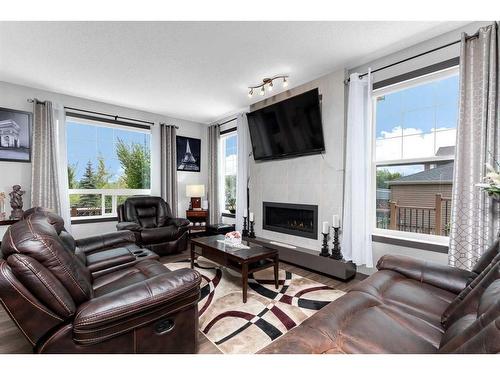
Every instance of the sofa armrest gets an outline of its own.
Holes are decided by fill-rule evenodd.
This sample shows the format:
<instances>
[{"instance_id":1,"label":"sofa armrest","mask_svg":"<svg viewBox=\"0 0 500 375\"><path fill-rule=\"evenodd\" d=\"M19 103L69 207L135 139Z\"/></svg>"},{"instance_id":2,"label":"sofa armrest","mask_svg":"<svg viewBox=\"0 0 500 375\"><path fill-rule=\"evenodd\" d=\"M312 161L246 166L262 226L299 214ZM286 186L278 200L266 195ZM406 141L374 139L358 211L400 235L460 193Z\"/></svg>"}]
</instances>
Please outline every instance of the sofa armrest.
<instances>
[{"instance_id":1,"label":"sofa armrest","mask_svg":"<svg viewBox=\"0 0 500 375\"><path fill-rule=\"evenodd\" d=\"M93 236L77 240L76 243L78 250L86 254L96 251L106 249L114 248L126 245L135 243L135 238L134 234L130 231L120 231L116 232L111 232L100 235Z\"/></svg>"},{"instance_id":2,"label":"sofa armrest","mask_svg":"<svg viewBox=\"0 0 500 375\"><path fill-rule=\"evenodd\" d=\"M456 294L466 287L467 280L470 275L470 271L452 267L407 256L399 255L384 255L377 263L377 270L392 270L412 279L447 290Z\"/></svg>"},{"instance_id":3,"label":"sofa armrest","mask_svg":"<svg viewBox=\"0 0 500 375\"><path fill-rule=\"evenodd\" d=\"M125 333L168 315L173 314L189 306L196 304L199 298L201 277L198 272L190 269L182 269L155 276L149 279L109 293L86 302L79 307L73 323L74 337L75 341L80 344L94 344Z\"/></svg>"},{"instance_id":4,"label":"sofa armrest","mask_svg":"<svg viewBox=\"0 0 500 375\"><path fill-rule=\"evenodd\" d=\"M131 231L136 232L140 232L143 228L138 224L134 222L118 222L116 226L118 231L130 230Z\"/></svg>"},{"instance_id":5,"label":"sofa armrest","mask_svg":"<svg viewBox=\"0 0 500 375\"><path fill-rule=\"evenodd\" d=\"M173 225L179 228L189 227L190 221L187 219L181 218L171 218L167 221L167 225Z\"/></svg>"}]
</instances>

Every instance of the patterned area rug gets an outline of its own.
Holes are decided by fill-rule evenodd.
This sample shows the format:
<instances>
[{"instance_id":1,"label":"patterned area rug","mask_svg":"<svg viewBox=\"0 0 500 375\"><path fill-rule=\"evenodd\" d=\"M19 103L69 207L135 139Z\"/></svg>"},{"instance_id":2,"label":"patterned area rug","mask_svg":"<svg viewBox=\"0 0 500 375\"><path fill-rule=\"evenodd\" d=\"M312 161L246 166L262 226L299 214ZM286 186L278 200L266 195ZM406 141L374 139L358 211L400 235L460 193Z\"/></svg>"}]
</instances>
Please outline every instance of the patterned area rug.
<instances>
[{"instance_id":1,"label":"patterned area rug","mask_svg":"<svg viewBox=\"0 0 500 375\"><path fill-rule=\"evenodd\" d=\"M201 332L224 353L241 354L254 354L288 331L299 325L307 318L315 313L330 302L343 295L343 291L337 290L284 270L280 270L279 277L279 290L275 289L273 272L272 268L255 273L249 276L249 286L247 303L242 303L241 277L237 273L217 265L200 256L195 264L195 268L202 274L201 295L199 303L199 323ZM165 264L169 269L173 270L190 267L189 260Z\"/></svg>"}]
</instances>

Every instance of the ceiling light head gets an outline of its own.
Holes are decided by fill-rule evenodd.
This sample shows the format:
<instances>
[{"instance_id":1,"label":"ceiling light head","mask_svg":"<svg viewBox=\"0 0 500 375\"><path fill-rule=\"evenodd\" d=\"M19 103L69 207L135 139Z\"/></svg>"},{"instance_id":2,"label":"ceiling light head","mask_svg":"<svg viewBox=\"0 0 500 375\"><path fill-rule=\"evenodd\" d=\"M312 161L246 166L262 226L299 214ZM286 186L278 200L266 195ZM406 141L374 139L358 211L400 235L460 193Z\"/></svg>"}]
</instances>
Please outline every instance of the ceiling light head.
<instances>
[{"instance_id":1,"label":"ceiling light head","mask_svg":"<svg viewBox=\"0 0 500 375\"><path fill-rule=\"evenodd\" d=\"M288 86L288 81L287 77L283 77L283 88L289 87Z\"/></svg>"},{"instance_id":2,"label":"ceiling light head","mask_svg":"<svg viewBox=\"0 0 500 375\"><path fill-rule=\"evenodd\" d=\"M251 88L248 94L248 96L250 99L253 95L253 88Z\"/></svg>"},{"instance_id":3,"label":"ceiling light head","mask_svg":"<svg viewBox=\"0 0 500 375\"><path fill-rule=\"evenodd\" d=\"M265 94L265 90L264 86L262 86L260 91L259 94L259 95L264 96Z\"/></svg>"}]
</instances>

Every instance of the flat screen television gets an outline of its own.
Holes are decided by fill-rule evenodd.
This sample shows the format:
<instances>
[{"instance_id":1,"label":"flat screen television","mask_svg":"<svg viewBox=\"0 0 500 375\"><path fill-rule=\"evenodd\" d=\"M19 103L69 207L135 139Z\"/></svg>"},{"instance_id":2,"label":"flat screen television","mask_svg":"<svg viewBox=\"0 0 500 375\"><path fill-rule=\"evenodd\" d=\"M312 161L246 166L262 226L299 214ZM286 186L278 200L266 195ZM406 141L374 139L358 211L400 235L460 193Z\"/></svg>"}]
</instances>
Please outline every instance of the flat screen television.
<instances>
[{"instance_id":1,"label":"flat screen television","mask_svg":"<svg viewBox=\"0 0 500 375\"><path fill-rule=\"evenodd\" d=\"M254 158L256 160L265 160L292 157L320 153L325 151L318 89L309 91L247 114L248 123Z\"/></svg>"}]
</instances>

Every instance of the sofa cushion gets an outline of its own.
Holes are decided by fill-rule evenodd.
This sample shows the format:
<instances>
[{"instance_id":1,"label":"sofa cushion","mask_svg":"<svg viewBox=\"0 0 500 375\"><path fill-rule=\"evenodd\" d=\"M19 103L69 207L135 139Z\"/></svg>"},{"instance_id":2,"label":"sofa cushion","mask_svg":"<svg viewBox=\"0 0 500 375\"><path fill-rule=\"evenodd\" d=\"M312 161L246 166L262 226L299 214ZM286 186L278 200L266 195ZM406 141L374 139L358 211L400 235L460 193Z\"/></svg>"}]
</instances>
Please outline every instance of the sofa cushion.
<instances>
[{"instance_id":1,"label":"sofa cushion","mask_svg":"<svg viewBox=\"0 0 500 375\"><path fill-rule=\"evenodd\" d=\"M171 271L156 260L145 260L125 269L112 272L96 278L94 281L94 296L98 297L111 292L148 279L159 274L169 273Z\"/></svg>"},{"instance_id":2,"label":"sofa cushion","mask_svg":"<svg viewBox=\"0 0 500 375\"><path fill-rule=\"evenodd\" d=\"M497 280L487 288L480 302L488 307L482 312L481 307L477 314L471 313L457 320L446 332L443 338L440 352L445 353L500 353L500 301L497 296L500 292L500 280Z\"/></svg>"},{"instance_id":3,"label":"sofa cushion","mask_svg":"<svg viewBox=\"0 0 500 375\"><path fill-rule=\"evenodd\" d=\"M420 282L406 277L394 271L383 270L375 273L368 278L353 286L350 290L363 292L372 295L386 305L398 309L402 312L423 320L437 329L443 331L441 324L441 316L443 312L454 298L455 294L425 283Z\"/></svg>"},{"instance_id":4,"label":"sofa cushion","mask_svg":"<svg viewBox=\"0 0 500 375\"><path fill-rule=\"evenodd\" d=\"M13 254L24 254L36 260L55 276L59 281L67 290L76 304L82 303L92 297L91 276L88 270L72 253L67 250L59 237L55 227L44 212L35 212L25 219L9 227L2 242L2 254L6 258Z\"/></svg>"},{"instance_id":5,"label":"sofa cushion","mask_svg":"<svg viewBox=\"0 0 500 375\"><path fill-rule=\"evenodd\" d=\"M173 225L170 226L162 227L159 228L143 229L141 233L142 241L145 244L151 244L177 240L179 231L177 227Z\"/></svg>"},{"instance_id":6,"label":"sofa cushion","mask_svg":"<svg viewBox=\"0 0 500 375\"><path fill-rule=\"evenodd\" d=\"M325 307L306 321L302 325L291 331L262 350L261 353L436 353L441 332L423 320L402 312L393 307L387 306L379 299L365 292L351 291Z\"/></svg>"},{"instance_id":7,"label":"sofa cushion","mask_svg":"<svg viewBox=\"0 0 500 375\"><path fill-rule=\"evenodd\" d=\"M499 252L483 270L480 274L473 279L455 298L446 309L441 317L441 321L444 327L448 327L449 325L448 321L450 317L454 312L457 308L467 296L486 276L495 265L500 262L500 254Z\"/></svg>"},{"instance_id":8,"label":"sofa cushion","mask_svg":"<svg viewBox=\"0 0 500 375\"><path fill-rule=\"evenodd\" d=\"M75 313L76 309L74 302L68 292L60 282L50 271L34 259L22 254L13 254L6 260L16 278L40 301L60 317L67 318L71 316Z\"/></svg>"},{"instance_id":9,"label":"sofa cushion","mask_svg":"<svg viewBox=\"0 0 500 375\"><path fill-rule=\"evenodd\" d=\"M165 225L168 218L172 216L169 207L161 197L147 196L135 196L127 198L123 206L123 212L125 217L125 221L135 222L146 228L161 227Z\"/></svg>"},{"instance_id":10,"label":"sofa cushion","mask_svg":"<svg viewBox=\"0 0 500 375\"><path fill-rule=\"evenodd\" d=\"M87 255L86 259L87 263L87 267L92 273L97 271L114 267L123 264L134 262L137 258L128 249L123 247L107 250L98 252Z\"/></svg>"}]
</instances>

